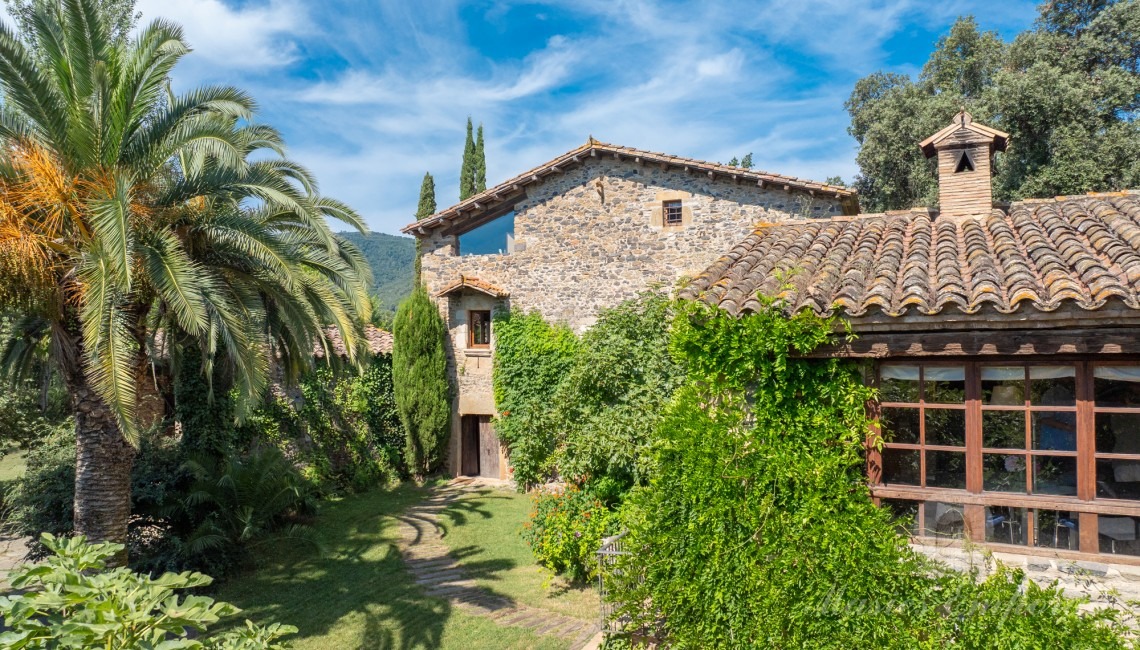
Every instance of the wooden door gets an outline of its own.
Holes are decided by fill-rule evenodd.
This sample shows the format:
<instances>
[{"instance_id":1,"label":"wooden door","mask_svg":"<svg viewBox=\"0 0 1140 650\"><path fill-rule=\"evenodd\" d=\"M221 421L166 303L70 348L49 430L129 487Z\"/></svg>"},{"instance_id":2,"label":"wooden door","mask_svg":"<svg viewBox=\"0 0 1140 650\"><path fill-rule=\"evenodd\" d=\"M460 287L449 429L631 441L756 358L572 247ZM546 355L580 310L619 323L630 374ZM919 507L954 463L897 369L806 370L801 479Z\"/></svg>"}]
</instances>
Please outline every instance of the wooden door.
<instances>
[{"instance_id":1,"label":"wooden door","mask_svg":"<svg viewBox=\"0 0 1140 650\"><path fill-rule=\"evenodd\" d=\"M463 415L461 421L461 475L468 476L480 476L480 416Z\"/></svg>"},{"instance_id":2,"label":"wooden door","mask_svg":"<svg viewBox=\"0 0 1140 650\"><path fill-rule=\"evenodd\" d=\"M489 416L478 416L478 422L479 476L499 479L500 466L499 461L499 443Z\"/></svg>"}]
</instances>

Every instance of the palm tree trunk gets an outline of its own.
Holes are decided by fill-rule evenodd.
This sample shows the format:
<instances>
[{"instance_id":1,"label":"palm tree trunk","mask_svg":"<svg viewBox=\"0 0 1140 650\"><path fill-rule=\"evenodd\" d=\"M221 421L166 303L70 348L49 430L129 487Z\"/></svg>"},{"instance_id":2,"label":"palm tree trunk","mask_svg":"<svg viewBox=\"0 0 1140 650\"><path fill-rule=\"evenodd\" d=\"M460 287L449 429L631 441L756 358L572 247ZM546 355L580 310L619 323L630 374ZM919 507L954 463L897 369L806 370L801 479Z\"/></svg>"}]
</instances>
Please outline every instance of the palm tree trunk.
<instances>
[{"instance_id":1,"label":"palm tree trunk","mask_svg":"<svg viewBox=\"0 0 1140 650\"><path fill-rule=\"evenodd\" d=\"M94 542L111 542L125 545L127 540L127 528L131 505L130 495L131 489L130 479L135 450L123 436L111 410L89 385L79 363L73 363L63 372L76 422L76 468L74 506L74 531ZM65 336L64 344L72 348L66 356L73 360L81 359L81 336ZM125 549L109 561L110 566L126 565L127 553Z\"/></svg>"}]
</instances>

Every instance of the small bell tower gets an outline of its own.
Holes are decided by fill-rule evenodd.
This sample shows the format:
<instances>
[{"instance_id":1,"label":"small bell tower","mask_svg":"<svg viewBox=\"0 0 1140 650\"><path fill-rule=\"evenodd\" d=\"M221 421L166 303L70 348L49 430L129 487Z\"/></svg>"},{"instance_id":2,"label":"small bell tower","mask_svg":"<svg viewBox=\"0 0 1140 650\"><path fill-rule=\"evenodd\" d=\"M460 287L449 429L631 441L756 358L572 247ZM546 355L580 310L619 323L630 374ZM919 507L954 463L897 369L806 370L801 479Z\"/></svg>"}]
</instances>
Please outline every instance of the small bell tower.
<instances>
[{"instance_id":1,"label":"small bell tower","mask_svg":"<svg viewBox=\"0 0 1140 650\"><path fill-rule=\"evenodd\" d=\"M969 114L963 109L948 126L923 141L920 146L928 158L937 156L938 168L940 215L952 217L986 215L993 209L992 186L992 164L994 152L1005 151L1009 142L1008 134L974 122Z\"/></svg>"}]
</instances>

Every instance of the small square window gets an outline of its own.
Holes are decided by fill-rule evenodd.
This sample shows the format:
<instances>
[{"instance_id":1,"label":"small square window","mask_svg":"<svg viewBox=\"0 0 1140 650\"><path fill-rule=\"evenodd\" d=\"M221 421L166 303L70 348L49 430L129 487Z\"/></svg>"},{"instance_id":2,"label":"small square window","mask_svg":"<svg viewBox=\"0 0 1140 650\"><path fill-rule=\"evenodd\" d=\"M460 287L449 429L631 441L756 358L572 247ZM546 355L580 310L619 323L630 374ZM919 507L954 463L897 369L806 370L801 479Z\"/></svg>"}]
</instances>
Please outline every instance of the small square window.
<instances>
[{"instance_id":1,"label":"small square window","mask_svg":"<svg viewBox=\"0 0 1140 650\"><path fill-rule=\"evenodd\" d=\"M683 212L681 200L670 200L663 202L663 223L667 226L675 226L683 224Z\"/></svg>"},{"instance_id":2,"label":"small square window","mask_svg":"<svg viewBox=\"0 0 1140 650\"><path fill-rule=\"evenodd\" d=\"M488 309L487 310L471 311L468 314L468 347L475 348L480 348L489 347L491 335L491 313Z\"/></svg>"}]
</instances>

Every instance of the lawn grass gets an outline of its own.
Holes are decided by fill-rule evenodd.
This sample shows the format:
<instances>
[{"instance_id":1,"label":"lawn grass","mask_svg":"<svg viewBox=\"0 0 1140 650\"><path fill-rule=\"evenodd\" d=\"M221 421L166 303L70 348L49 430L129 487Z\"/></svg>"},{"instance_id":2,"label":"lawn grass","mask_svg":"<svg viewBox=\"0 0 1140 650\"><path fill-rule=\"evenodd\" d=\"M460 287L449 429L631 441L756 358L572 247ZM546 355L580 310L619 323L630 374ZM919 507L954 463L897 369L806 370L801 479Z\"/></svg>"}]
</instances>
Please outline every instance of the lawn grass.
<instances>
[{"instance_id":1,"label":"lawn grass","mask_svg":"<svg viewBox=\"0 0 1140 650\"><path fill-rule=\"evenodd\" d=\"M11 448L7 453L0 457L0 483L8 483L23 476L26 470L26 451Z\"/></svg>"},{"instance_id":2,"label":"lawn grass","mask_svg":"<svg viewBox=\"0 0 1140 650\"><path fill-rule=\"evenodd\" d=\"M278 553L253 573L230 580L219 588L217 597L245 609L242 615L259 622L277 621L298 626L299 633L289 638L298 650L373 648L476 650L486 648L555 650L568 647L567 640L539 637L526 630L500 626L492 621L456 610L445 600L426 596L406 570L396 548L396 515L426 496L428 490L405 484L393 489L377 490L326 503L315 525L326 548L324 556L299 548ZM504 530L480 542L494 546L498 539L514 535L514 530Z\"/></svg>"},{"instance_id":3,"label":"lawn grass","mask_svg":"<svg viewBox=\"0 0 1140 650\"><path fill-rule=\"evenodd\" d=\"M466 497L453 507L444 511L441 520L447 531L443 539L460 565L508 567L486 576L477 571L471 571L480 586L508 597L519 603L586 620L594 620L600 614L596 585L571 585L563 578L551 576L549 572L536 564L532 552L519 533L532 508L531 496L503 490L484 490Z\"/></svg>"}]
</instances>

